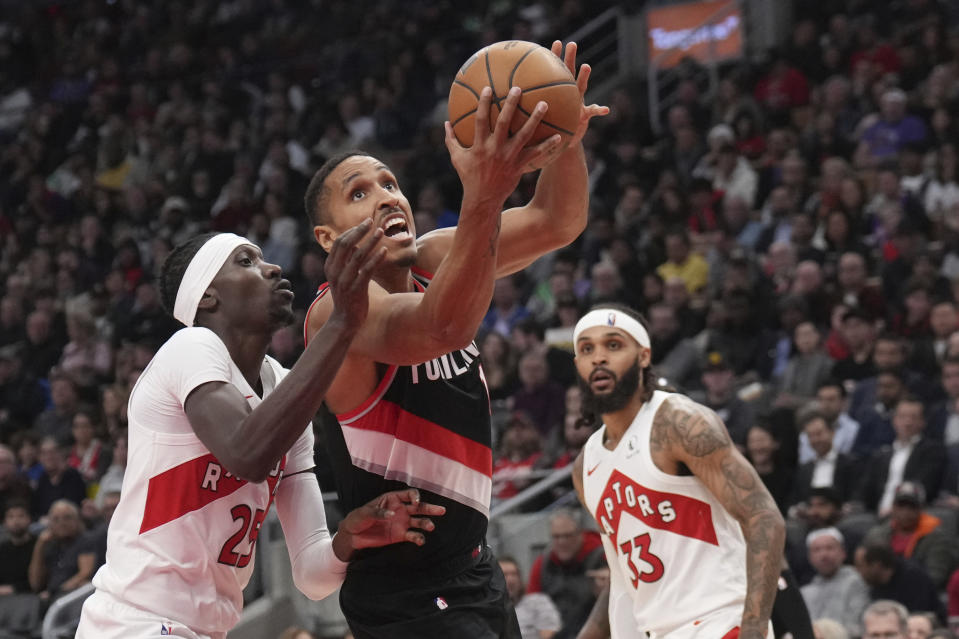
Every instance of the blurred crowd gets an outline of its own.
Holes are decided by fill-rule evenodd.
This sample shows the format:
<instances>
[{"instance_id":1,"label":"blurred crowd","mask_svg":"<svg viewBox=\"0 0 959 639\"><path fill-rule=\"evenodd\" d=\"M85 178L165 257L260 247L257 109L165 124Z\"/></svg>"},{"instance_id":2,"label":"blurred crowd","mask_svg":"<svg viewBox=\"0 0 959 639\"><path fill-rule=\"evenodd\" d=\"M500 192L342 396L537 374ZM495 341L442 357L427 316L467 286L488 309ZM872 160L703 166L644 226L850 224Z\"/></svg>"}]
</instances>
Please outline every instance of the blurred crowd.
<instances>
[{"instance_id":1,"label":"blurred crowd","mask_svg":"<svg viewBox=\"0 0 959 639\"><path fill-rule=\"evenodd\" d=\"M490 311L477 338L494 407L496 501L515 496L538 476L569 464L592 430L582 417L570 346L574 321L594 303L617 301L641 310L647 319L659 383L686 392L718 413L789 519L788 558L815 618L859 608L838 621L851 636L860 634L859 614L871 599L887 597L934 616L936 627L959 613L959 9L954 2L929 0L794 2L791 34L776 51L720 65L714 92L706 69L690 59L680 63L675 94L657 113L648 113L642 84L626 81L602 97L613 112L593 125L584 142L590 169L591 208L588 229L574 244L497 283ZM102 558L103 531L123 480L127 396L157 347L179 326L161 308L155 280L170 248L199 231L228 230L251 237L294 284L299 322L275 335L270 353L289 367L302 350L302 316L323 276L324 255L312 240L301 206L306 182L327 156L357 146L384 158L397 173L414 210L418 234L456 223L460 187L443 142L446 94L459 64L481 46L510 37L547 43L567 36L614 2L407 1L215 0L66 0L7 4L0 18L0 508L0 628L23 623L3 601L40 594L38 608L87 580ZM510 202L526 202L536 181L529 175ZM551 492L528 506L541 507L559 495Z\"/></svg>"}]
</instances>

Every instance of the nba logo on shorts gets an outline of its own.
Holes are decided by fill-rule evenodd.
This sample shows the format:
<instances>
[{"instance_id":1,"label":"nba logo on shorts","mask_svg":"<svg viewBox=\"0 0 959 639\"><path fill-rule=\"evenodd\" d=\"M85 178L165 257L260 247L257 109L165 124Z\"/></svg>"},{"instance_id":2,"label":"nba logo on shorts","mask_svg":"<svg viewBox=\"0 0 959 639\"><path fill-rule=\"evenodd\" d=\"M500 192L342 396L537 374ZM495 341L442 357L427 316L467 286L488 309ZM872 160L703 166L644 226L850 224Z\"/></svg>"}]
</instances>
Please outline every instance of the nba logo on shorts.
<instances>
[{"instance_id":1,"label":"nba logo on shorts","mask_svg":"<svg viewBox=\"0 0 959 639\"><path fill-rule=\"evenodd\" d=\"M163 636L172 635L173 628L172 624L161 623L161 628L160 635Z\"/></svg>"},{"instance_id":2,"label":"nba logo on shorts","mask_svg":"<svg viewBox=\"0 0 959 639\"><path fill-rule=\"evenodd\" d=\"M446 600L442 597L436 597L434 602L438 609L443 610L448 609L448 604Z\"/></svg>"}]
</instances>

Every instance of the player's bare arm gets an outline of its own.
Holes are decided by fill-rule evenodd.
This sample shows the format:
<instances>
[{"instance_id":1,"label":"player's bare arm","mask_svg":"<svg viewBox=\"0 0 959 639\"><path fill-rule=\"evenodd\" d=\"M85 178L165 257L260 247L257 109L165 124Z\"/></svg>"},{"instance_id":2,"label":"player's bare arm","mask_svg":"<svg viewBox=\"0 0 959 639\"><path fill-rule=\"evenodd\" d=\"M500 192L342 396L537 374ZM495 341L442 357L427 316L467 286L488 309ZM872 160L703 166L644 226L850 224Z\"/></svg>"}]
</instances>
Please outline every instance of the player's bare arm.
<instances>
[{"instance_id":1,"label":"player's bare arm","mask_svg":"<svg viewBox=\"0 0 959 639\"><path fill-rule=\"evenodd\" d=\"M566 148L550 163L544 167L538 179L534 196L527 205L502 212L502 228L496 265L496 278L522 270L540 256L567 245L578 237L586 226L588 210L588 175L581 141L593 117L607 115L608 107L593 104L582 108L580 126ZM453 233L452 229L440 229L423 236L420 254L422 267L432 271L449 252ZM552 52L563 59L570 71L576 77L581 96L585 96L591 72L589 65L585 64L576 72L576 59L577 45L571 41L564 49L561 42L557 41L552 44Z\"/></svg>"},{"instance_id":2,"label":"player's bare arm","mask_svg":"<svg viewBox=\"0 0 959 639\"><path fill-rule=\"evenodd\" d=\"M609 602L609 587L608 583L598 597L586 621L578 634L576 639L608 639L610 631L608 612ZM582 480L584 463L582 450L574 461L572 472L572 480L579 499L583 506L587 508Z\"/></svg>"},{"instance_id":3,"label":"player's bare arm","mask_svg":"<svg viewBox=\"0 0 959 639\"><path fill-rule=\"evenodd\" d=\"M258 407L252 410L237 387L223 382L210 382L197 387L187 398L184 409L197 436L216 458L234 475L255 482L263 481L279 459L289 450L318 410L354 336L366 315L368 302L366 289L372 272L383 258L383 250L376 247L383 230L373 228L371 221L367 220L338 237L325 266L332 286L338 292L338 301L320 335L304 352L294 367Z\"/></svg>"},{"instance_id":4,"label":"player's bare arm","mask_svg":"<svg viewBox=\"0 0 959 639\"><path fill-rule=\"evenodd\" d=\"M758 639L766 637L770 615L775 597L782 559L785 536L784 522L775 503L752 466L734 447L723 423L713 411L682 396L674 395L664 402L653 420L650 439L651 452L655 461L667 472L676 472L680 463L685 464L706 486L740 524L746 541L747 583L746 599L739 636L743 638Z\"/></svg>"},{"instance_id":5,"label":"player's bare arm","mask_svg":"<svg viewBox=\"0 0 959 639\"><path fill-rule=\"evenodd\" d=\"M529 149L526 145L545 113L545 103L541 102L523 127L514 136L509 136L509 125L520 98L518 90L511 91L491 132L489 128L491 90L483 90L477 109L475 141L471 148L461 147L447 122L446 143L454 166L462 182L464 192L459 224L452 233L448 252L434 270L436 274L425 294L390 293L376 281L369 286L370 314L351 345L351 356L397 365L418 363L468 345L487 310L492 294L499 240L502 205L515 189L530 163L541 163L559 143L559 135ZM308 340L324 324L331 309L329 301L321 299L310 313L307 334ZM381 206L392 206L388 197Z\"/></svg>"}]
</instances>

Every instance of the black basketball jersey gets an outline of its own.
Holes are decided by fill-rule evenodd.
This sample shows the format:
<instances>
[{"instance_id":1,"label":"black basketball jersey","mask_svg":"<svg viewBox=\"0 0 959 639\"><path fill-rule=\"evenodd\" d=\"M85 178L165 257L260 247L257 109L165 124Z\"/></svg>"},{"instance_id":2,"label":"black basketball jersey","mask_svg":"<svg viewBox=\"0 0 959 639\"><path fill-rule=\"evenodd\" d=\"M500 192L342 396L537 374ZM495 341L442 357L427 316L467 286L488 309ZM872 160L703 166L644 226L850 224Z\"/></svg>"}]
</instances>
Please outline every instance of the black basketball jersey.
<instances>
[{"instance_id":1,"label":"black basketball jersey","mask_svg":"<svg viewBox=\"0 0 959 639\"><path fill-rule=\"evenodd\" d=\"M344 511L355 509L387 491L413 487L420 490L422 501L446 506L446 514L435 519L436 529L427 533L425 546L405 543L361 551L351 563L350 571L403 571L412 566L435 566L475 550L484 539L488 524L492 467L490 410L489 397L475 342L466 348L413 366L382 365L383 373L379 384L370 397L351 412L335 415L324 407L319 417L335 477L339 499ZM429 273L413 270L417 288L424 291L431 278ZM317 300L328 291L326 283L319 290Z\"/></svg>"}]
</instances>

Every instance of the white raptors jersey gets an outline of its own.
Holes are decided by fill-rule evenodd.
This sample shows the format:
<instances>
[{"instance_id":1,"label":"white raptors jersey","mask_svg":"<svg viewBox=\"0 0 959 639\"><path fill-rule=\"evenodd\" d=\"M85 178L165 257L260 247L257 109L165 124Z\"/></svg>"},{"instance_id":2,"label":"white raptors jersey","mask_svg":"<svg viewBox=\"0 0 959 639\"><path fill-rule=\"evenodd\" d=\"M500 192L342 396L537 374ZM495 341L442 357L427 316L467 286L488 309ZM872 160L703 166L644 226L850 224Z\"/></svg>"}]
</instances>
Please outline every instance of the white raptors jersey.
<instances>
[{"instance_id":1,"label":"white raptors jersey","mask_svg":"<svg viewBox=\"0 0 959 639\"><path fill-rule=\"evenodd\" d=\"M609 612L612 639L640 638L647 630L652 638L721 637L740 624L747 589L745 541L739 524L696 477L665 474L654 464L650 452L650 429L657 410L670 394L657 390L650 401L644 403L614 451L603 447L605 425L592 435L584 447L584 497L589 510L599 525L611 573Z\"/></svg>"},{"instance_id":2,"label":"white raptors jersey","mask_svg":"<svg viewBox=\"0 0 959 639\"><path fill-rule=\"evenodd\" d=\"M204 634L224 633L238 622L242 605L242 591L251 576L256 538L282 476L313 468L313 434L308 426L289 453L280 460L267 481L255 484L231 476L196 436L182 408L190 391L212 380L232 383L254 408L261 401L237 368L220 338L207 328L191 327L179 331L162 346L134 386L129 403L129 451L120 502L109 525L106 562L93 579L95 587L132 606L165 616ZM288 371L268 356L260 368L266 396Z\"/></svg>"}]
</instances>

